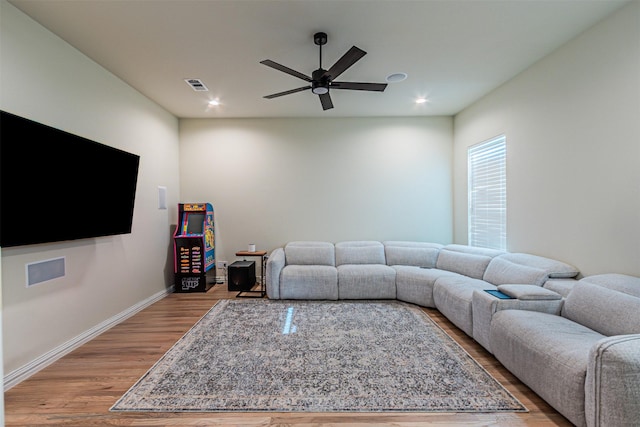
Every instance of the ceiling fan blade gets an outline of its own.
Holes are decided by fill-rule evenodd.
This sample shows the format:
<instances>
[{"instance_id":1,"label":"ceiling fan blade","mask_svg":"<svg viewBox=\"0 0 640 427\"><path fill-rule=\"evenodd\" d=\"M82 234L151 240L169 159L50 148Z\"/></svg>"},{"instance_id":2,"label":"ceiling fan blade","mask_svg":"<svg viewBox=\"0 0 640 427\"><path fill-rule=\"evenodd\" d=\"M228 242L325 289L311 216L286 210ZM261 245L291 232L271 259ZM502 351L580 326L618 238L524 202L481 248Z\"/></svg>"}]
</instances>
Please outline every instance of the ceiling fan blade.
<instances>
[{"instance_id":1,"label":"ceiling fan blade","mask_svg":"<svg viewBox=\"0 0 640 427\"><path fill-rule=\"evenodd\" d=\"M331 80L335 79L347 69L364 56L366 52L360 49L355 46L352 46L329 70L324 73L324 76L329 76Z\"/></svg>"},{"instance_id":2,"label":"ceiling fan blade","mask_svg":"<svg viewBox=\"0 0 640 427\"><path fill-rule=\"evenodd\" d=\"M260 62L260 63L286 73L295 77L299 78L308 82L310 82L313 80L311 78L299 72L287 67L270 60L264 60Z\"/></svg>"},{"instance_id":3,"label":"ceiling fan blade","mask_svg":"<svg viewBox=\"0 0 640 427\"><path fill-rule=\"evenodd\" d=\"M327 110L333 108L333 104L329 94L328 92L324 94L318 95L320 99L322 106L323 110Z\"/></svg>"},{"instance_id":4,"label":"ceiling fan blade","mask_svg":"<svg viewBox=\"0 0 640 427\"><path fill-rule=\"evenodd\" d=\"M282 96L299 92L306 90L311 89L311 86L305 86L303 87L302 87L286 91L277 93L270 95L265 96L262 98L270 99Z\"/></svg>"},{"instance_id":5,"label":"ceiling fan blade","mask_svg":"<svg viewBox=\"0 0 640 427\"><path fill-rule=\"evenodd\" d=\"M333 81L330 86L333 89L346 89L353 90L374 91L383 92L386 88L388 84L376 83L371 83L349 82L337 82Z\"/></svg>"}]
</instances>

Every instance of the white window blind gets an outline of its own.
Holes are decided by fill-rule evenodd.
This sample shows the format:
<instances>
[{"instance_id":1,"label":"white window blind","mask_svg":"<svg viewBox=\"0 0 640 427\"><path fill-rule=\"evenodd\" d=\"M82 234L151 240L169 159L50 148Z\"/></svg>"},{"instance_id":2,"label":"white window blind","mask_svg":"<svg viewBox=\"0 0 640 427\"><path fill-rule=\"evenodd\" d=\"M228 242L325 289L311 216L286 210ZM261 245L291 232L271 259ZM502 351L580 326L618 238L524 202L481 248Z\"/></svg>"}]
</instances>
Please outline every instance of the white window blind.
<instances>
[{"instance_id":1,"label":"white window blind","mask_svg":"<svg viewBox=\"0 0 640 427\"><path fill-rule=\"evenodd\" d=\"M468 204L469 208L468 217L468 245L489 248L506 250L506 139L503 135L468 148Z\"/></svg>"}]
</instances>

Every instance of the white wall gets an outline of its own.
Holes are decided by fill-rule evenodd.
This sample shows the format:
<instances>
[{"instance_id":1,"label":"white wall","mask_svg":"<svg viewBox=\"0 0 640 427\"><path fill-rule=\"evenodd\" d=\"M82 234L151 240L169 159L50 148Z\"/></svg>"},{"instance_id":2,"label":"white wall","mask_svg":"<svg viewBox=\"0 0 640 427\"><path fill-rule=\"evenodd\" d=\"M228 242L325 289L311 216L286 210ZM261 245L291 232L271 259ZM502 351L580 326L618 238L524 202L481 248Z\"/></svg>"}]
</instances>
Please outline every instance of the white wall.
<instances>
[{"instance_id":1,"label":"white wall","mask_svg":"<svg viewBox=\"0 0 640 427\"><path fill-rule=\"evenodd\" d=\"M180 149L181 193L183 202L212 202L215 211L217 260L233 261L237 250L246 250L248 243L255 243L257 248L270 251L292 240L413 240L450 243L452 238L451 166L452 162L452 119L448 117L425 118L263 119L184 119L180 121Z\"/></svg>"},{"instance_id":2,"label":"white wall","mask_svg":"<svg viewBox=\"0 0 640 427\"><path fill-rule=\"evenodd\" d=\"M559 49L455 117L454 240L460 243L467 242L467 147L502 133L507 136L508 250L544 255L572 263L585 275L614 272L640 276L640 2L635 1Z\"/></svg>"},{"instance_id":3,"label":"white wall","mask_svg":"<svg viewBox=\"0 0 640 427\"><path fill-rule=\"evenodd\" d=\"M141 156L132 233L125 235L2 249L2 310L4 361L4 372L7 376L80 335L146 299L165 292L171 281L172 266L170 257L171 225L176 223L176 209L158 210L157 186L167 186L170 207L177 204L179 187L178 164L178 120L32 20L5 1L1 0L1 40L0 107L4 110ZM28 288L25 284L25 263L66 256L66 276Z\"/></svg>"}]
</instances>

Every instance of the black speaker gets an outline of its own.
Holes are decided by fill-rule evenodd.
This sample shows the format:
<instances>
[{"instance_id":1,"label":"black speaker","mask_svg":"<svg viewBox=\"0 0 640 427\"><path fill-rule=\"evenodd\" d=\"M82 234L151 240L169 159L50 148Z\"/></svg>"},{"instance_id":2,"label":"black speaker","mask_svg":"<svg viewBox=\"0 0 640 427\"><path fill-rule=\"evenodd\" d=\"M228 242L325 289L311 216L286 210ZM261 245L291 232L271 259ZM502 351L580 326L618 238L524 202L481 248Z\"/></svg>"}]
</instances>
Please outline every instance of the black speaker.
<instances>
[{"instance_id":1,"label":"black speaker","mask_svg":"<svg viewBox=\"0 0 640 427\"><path fill-rule=\"evenodd\" d=\"M255 262L253 261L236 261L228 266L228 291L248 291L252 289L256 283Z\"/></svg>"}]
</instances>

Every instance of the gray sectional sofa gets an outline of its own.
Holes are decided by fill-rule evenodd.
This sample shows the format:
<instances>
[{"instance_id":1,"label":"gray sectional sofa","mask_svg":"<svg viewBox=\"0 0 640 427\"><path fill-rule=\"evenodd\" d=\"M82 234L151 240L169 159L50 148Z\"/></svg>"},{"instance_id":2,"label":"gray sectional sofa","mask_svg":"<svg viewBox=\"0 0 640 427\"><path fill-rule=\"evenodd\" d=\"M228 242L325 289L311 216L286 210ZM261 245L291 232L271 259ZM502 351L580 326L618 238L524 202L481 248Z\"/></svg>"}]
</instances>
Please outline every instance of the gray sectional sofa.
<instances>
[{"instance_id":1,"label":"gray sectional sofa","mask_svg":"<svg viewBox=\"0 0 640 427\"><path fill-rule=\"evenodd\" d=\"M469 335L474 336L472 304L474 290L496 289L502 284L527 284L541 287L550 278L573 278L579 273L574 267L565 263L529 254L513 253L455 244L445 245L422 242L388 241L351 241L335 243L312 241L296 241L272 251L267 262L266 281L267 296L272 299L396 299L426 307L436 308L457 326ZM476 333L488 337L488 329Z\"/></svg>"},{"instance_id":2,"label":"gray sectional sofa","mask_svg":"<svg viewBox=\"0 0 640 427\"><path fill-rule=\"evenodd\" d=\"M271 251L266 266L266 291L269 299L394 299L436 309L495 356L501 363L575 425L604 427L640 425L640 278L613 274L576 279L579 273L576 268L563 262L526 253L511 253L462 245L399 241L349 241L336 243L317 241L296 241ZM498 290L509 298L499 299L484 290Z\"/></svg>"}]
</instances>

